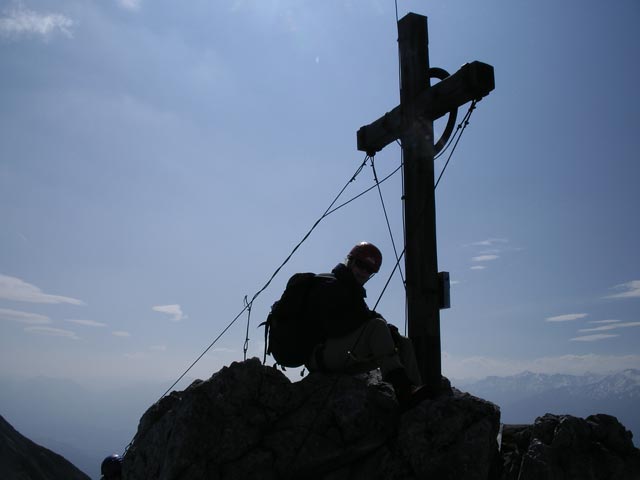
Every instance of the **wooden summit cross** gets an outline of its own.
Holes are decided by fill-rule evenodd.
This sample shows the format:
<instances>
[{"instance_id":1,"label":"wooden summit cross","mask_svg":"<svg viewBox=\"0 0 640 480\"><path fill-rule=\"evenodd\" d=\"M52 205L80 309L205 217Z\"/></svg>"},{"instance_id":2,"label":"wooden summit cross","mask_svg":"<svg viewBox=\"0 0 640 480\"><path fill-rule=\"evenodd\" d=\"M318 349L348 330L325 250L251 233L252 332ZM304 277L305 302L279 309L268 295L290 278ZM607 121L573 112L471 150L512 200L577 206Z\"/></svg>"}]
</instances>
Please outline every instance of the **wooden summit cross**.
<instances>
[{"instance_id":1,"label":"wooden summit cross","mask_svg":"<svg viewBox=\"0 0 640 480\"><path fill-rule=\"evenodd\" d=\"M404 158L404 168L405 255L406 287L409 336L413 342L420 371L424 384L436 390L441 388L440 308L448 308L448 273L439 274L437 265L436 222L434 183L434 154L433 121L472 100L480 100L495 88L493 67L477 61L463 66L459 71L430 88L430 76L434 76L429 67L427 17L410 13L398 22L401 81L400 105L371 124L361 127L357 133L358 149L372 156L393 141L400 139Z\"/></svg>"}]
</instances>

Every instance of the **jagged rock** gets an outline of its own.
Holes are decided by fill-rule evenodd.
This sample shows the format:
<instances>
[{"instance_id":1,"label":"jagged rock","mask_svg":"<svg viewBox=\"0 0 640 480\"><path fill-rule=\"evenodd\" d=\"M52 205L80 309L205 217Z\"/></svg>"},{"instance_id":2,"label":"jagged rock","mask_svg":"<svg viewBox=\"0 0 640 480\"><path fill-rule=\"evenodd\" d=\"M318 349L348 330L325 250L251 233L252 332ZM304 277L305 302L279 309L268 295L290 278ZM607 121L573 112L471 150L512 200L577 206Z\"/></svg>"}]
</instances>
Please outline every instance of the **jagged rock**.
<instances>
[{"instance_id":1,"label":"jagged rock","mask_svg":"<svg viewBox=\"0 0 640 480\"><path fill-rule=\"evenodd\" d=\"M495 478L495 462L499 460L496 440L500 419L499 409L495 405L454 389L454 395L450 397L441 397L432 401L424 402L417 408L403 415L398 436L398 453L406 457L416 473L417 478L458 479L480 479Z\"/></svg>"},{"instance_id":2,"label":"jagged rock","mask_svg":"<svg viewBox=\"0 0 640 480\"><path fill-rule=\"evenodd\" d=\"M612 416L601 414L593 415L584 419L568 415L559 415L547 414L536 419L534 425L523 425L505 426L503 433L503 455L504 461L503 480L550 480L561 479L566 480L640 480L640 450L636 449L632 442L632 434Z\"/></svg>"},{"instance_id":3,"label":"jagged rock","mask_svg":"<svg viewBox=\"0 0 640 480\"><path fill-rule=\"evenodd\" d=\"M293 384L280 372L252 359L225 367L206 381L196 381L183 392L173 392L148 410L141 419L136 437L124 460L124 476L125 480L276 479L412 479L427 478L450 479L487 479L497 453L496 437L499 425L499 409L494 405L458 391L423 403L401 416L389 385L378 380L344 375L313 374Z\"/></svg>"},{"instance_id":4,"label":"jagged rock","mask_svg":"<svg viewBox=\"0 0 640 480\"><path fill-rule=\"evenodd\" d=\"M17 431L0 415L0 477L4 480L90 480L88 476L83 473L63 457L33 442Z\"/></svg>"}]
</instances>

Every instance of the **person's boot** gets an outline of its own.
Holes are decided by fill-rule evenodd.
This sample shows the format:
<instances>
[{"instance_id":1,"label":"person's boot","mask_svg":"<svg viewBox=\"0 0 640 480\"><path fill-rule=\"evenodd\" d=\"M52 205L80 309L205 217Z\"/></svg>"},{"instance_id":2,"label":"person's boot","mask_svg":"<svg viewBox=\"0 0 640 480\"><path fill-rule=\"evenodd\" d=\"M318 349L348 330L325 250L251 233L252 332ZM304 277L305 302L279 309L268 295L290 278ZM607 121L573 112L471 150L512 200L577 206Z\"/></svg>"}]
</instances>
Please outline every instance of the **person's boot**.
<instances>
[{"instance_id":1,"label":"person's boot","mask_svg":"<svg viewBox=\"0 0 640 480\"><path fill-rule=\"evenodd\" d=\"M411 400L414 393L418 388L409 379L404 368L398 368L388 372L383 376L383 380L389 383L393 386L397 400L403 410L411 404Z\"/></svg>"},{"instance_id":2,"label":"person's boot","mask_svg":"<svg viewBox=\"0 0 640 480\"><path fill-rule=\"evenodd\" d=\"M424 400L435 398L439 392L424 386L417 386L412 383L407 376L406 371L402 368L398 368L389 372L383 376L383 380L389 383L393 386L399 406L403 412L408 410L416 406Z\"/></svg>"}]
</instances>

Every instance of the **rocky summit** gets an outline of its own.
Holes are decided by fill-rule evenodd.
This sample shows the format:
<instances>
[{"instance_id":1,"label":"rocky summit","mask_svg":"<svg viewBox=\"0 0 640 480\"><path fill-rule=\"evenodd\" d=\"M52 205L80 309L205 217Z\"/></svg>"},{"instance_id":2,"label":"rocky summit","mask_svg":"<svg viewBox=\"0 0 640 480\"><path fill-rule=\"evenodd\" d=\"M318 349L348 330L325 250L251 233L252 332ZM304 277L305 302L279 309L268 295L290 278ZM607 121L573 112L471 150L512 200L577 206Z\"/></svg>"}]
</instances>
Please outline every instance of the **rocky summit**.
<instances>
[{"instance_id":1,"label":"rocky summit","mask_svg":"<svg viewBox=\"0 0 640 480\"><path fill-rule=\"evenodd\" d=\"M506 426L500 435L500 411L496 405L455 389L420 404L404 413L400 412L391 387L375 375L362 376L311 374L295 384L277 369L262 365L258 359L250 359L224 368L205 381L197 380L183 391L171 393L152 406L141 418L136 436L124 459L124 480L302 479L333 480L350 479L529 480L640 479L637 462L639 451L632 446L630 433L612 417L597 415L584 420L573 417L545 415L532 426ZM503 448L499 452L499 438Z\"/></svg>"},{"instance_id":2,"label":"rocky summit","mask_svg":"<svg viewBox=\"0 0 640 480\"><path fill-rule=\"evenodd\" d=\"M232 479L391 479L396 478L487 479L498 454L496 439L499 427L499 410L495 405L459 392L428 401L401 415L390 386L383 382L344 375L312 374L294 384L278 370L261 364L257 358L225 367L206 381L196 381L183 392L173 392L149 409L140 420L138 431L124 461L124 478L128 480L143 479L167 480Z\"/></svg>"}]
</instances>

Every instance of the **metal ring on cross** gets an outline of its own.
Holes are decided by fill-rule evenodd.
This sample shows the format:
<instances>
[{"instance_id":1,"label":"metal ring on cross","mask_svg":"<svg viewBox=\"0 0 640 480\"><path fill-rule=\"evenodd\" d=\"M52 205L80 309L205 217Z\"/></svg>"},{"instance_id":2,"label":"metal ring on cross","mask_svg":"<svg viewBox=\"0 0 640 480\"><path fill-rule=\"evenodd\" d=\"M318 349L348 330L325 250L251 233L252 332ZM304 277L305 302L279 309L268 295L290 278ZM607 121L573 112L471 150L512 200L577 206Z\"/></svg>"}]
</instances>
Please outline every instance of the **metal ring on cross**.
<instances>
[{"instance_id":1,"label":"metal ring on cross","mask_svg":"<svg viewBox=\"0 0 640 480\"><path fill-rule=\"evenodd\" d=\"M456 122L458 109L456 108L449 112L447 123L443 132L439 140L434 145L434 153L437 154L445 147L453 132ZM438 67L433 67L428 70L429 76L429 80L435 78L441 81L450 76L446 70Z\"/></svg>"}]
</instances>

